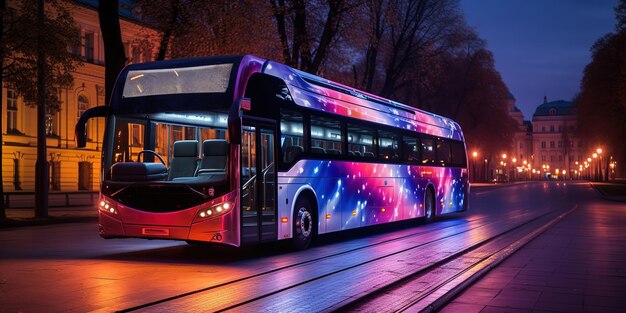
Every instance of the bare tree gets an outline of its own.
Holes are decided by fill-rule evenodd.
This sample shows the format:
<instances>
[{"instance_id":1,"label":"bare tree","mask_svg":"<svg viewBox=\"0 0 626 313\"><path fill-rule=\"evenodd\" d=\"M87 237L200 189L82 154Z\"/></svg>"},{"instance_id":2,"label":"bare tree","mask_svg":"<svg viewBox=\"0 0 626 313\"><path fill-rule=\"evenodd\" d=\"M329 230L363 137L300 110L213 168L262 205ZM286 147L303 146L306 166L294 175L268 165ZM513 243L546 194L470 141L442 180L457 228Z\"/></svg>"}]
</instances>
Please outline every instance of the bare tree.
<instances>
[{"instance_id":1,"label":"bare tree","mask_svg":"<svg viewBox=\"0 0 626 313\"><path fill-rule=\"evenodd\" d=\"M269 0L271 5L282 49L283 60L286 64L313 74L317 74L328 55L329 51L335 42L336 37L346 19L346 15L361 3L355 1L335 0L320 1L308 0ZM310 35L319 32L319 36Z\"/></svg>"}]
</instances>

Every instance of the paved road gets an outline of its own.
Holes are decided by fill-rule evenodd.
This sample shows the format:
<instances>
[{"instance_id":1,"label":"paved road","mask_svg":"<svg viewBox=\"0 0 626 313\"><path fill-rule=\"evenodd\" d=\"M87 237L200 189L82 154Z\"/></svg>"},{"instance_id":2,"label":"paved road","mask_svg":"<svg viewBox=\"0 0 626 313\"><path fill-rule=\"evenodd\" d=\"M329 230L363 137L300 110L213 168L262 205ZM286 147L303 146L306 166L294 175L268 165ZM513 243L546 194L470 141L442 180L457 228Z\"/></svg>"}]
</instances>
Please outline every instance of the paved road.
<instances>
[{"instance_id":1,"label":"paved road","mask_svg":"<svg viewBox=\"0 0 626 313\"><path fill-rule=\"evenodd\" d=\"M437 263L523 225L527 228L539 226L541 220L566 212L581 203L587 204L602 201L586 183L534 182L500 188L474 190L470 199L471 210L465 213L448 216L428 225L418 222L325 236L317 246L302 252L291 252L278 245L236 250L188 246L184 243L157 240L121 239L103 240L97 234L97 225L93 223L66 224L0 231L0 312L109 311L133 309L148 311L204 311L231 309L242 311L264 309L273 311L355 309L353 299L366 299L375 290L420 269L426 269Z\"/></svg>"}]
</instances>

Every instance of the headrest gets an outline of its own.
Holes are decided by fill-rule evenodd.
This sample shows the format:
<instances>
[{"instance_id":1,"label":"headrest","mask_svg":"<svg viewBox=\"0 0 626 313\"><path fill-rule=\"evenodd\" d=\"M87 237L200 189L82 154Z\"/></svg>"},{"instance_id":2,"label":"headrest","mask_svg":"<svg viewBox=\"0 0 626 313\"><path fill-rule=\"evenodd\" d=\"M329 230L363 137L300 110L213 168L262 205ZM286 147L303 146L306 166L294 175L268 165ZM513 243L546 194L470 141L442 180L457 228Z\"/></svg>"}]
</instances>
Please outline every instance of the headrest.
<instances>
[{"instance_id":1,"label":"headrest","mask_svg":"<svg viewBox=\"0 0 626 313\"><path fill-rule=\"evenodd\" d=\"M203 143L203 155L206 156L223 156L227 155L227 150L228 144L226 140L222 139L208 139L210 140L205 140Z\"/></svg>"},{"instance_id":2,"label":"headrest","mask_svg":"<svg viewBox=\"0 0 626 313\"><path fill-rule=\"evenodd\" d=\"M174 157L198 157L198 140L183 140L174 142L173 151Z\"/></svg>"}]
</instances>

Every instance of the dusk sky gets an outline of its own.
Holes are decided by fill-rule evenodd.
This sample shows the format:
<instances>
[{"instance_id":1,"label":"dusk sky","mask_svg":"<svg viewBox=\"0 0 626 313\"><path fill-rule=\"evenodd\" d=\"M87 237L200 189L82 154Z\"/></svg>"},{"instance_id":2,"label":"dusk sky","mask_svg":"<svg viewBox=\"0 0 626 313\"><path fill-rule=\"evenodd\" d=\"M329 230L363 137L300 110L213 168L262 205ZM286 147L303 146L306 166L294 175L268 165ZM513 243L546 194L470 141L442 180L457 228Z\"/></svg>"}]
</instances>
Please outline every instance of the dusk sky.
<instances>
[{"instance_id":1,"label":"dusk sky","mask_svg":"<svg viewBox=\"0 0 626 313\"><path fill-rule=\"evenodd\" d=\"M545 95L550 100L571 100L579 91L580 82L584 68L591 60L590 48L596 40L605 34L614 30L615 20L613 8L618 4L619 0L490 0L461 0L461 5L469 25L476 28L480 36L486 40L488 48L493 52L497 69L517 101L517 106L523 111L525 119L530 120L537 106L541 104Z\"/></svg>"}]
</instances>

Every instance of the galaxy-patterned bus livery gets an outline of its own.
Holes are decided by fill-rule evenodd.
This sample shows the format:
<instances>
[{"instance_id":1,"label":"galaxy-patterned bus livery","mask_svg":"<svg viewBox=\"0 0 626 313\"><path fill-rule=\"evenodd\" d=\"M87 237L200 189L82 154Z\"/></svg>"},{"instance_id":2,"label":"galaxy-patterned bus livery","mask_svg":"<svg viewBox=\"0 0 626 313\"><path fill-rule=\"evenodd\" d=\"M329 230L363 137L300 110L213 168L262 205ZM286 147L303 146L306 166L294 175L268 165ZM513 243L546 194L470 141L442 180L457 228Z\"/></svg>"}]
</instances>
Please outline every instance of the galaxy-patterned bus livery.
<instances>
[{"instance_id":1,"label":"galaxy-patterned bus livery","mask_svg":"<svg viewBox=\"0 0 626 313\"><path fill-rule=\"evenodd\" d=\"M351 88L256 56L246 55L233 57L209 57L163 61L129 65L119 74L109 106L93 108L84 113L76 127L78 147L86 140L85 123L91 117L107 117L103 148L101 193L99 203L100 235L104 238L136 237L208 242L237 246L291 238L297 248L307 247L314 235L397 221L463 211L468 208L469 186L464 138L459 125L452 120ZM183 162L185 152L196 158L197 169L180 177L175 163ZM204 158L220 158L226 164L221 172L203 172ZM208 147L216 143L220 154Z\"/></svg>"},{"instance_id":2,"label":"galaxy-patterned bus livery","mask_svg":"<svg viewBox=\"0 0 626 313\"><path fill-rule=\"evenodd\" d=\"M294 208L279 199L297 199L299 193L306 188L314 192L318 208L318 230L320 234L425 216L426 190L433 190L435 198L435 215L464 211L468 208L469 180L466 166L431 166L350 161L303 159L284 172L279 172L278 184L282 187L278 194L280 216L291 216ZM460 141L464 140L460 126L452 120L373 95L269 61L264 67L264 72L282 79L286 82L294 102L298 106L371 122L413 132ZM278 238L292 238L290 227L283 227ZM464 165L467 165L467 156L463 155Z\"/></svg>"}]
</instances>

